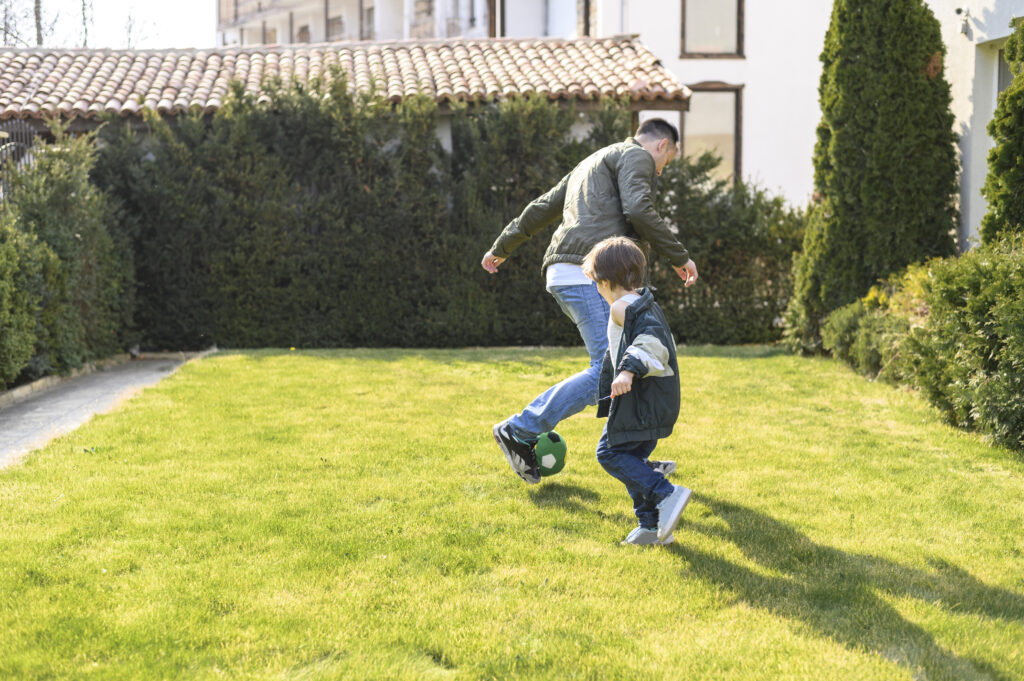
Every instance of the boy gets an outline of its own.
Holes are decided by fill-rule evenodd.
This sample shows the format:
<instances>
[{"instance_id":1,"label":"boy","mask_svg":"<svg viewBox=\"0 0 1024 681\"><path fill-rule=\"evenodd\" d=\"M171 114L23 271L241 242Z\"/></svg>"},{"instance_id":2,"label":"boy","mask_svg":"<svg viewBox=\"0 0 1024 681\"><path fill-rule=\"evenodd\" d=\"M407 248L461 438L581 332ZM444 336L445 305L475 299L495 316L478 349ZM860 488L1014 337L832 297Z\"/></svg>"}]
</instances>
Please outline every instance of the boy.
<instances>
[{"instance_id":1,"label":"boy","mask_svg":"<svg viewBox=\"0 0 1024 681\"><path fill-rule=\"evenodd\" d=\"M584 259L583 272L597 284L598 291L610 306L608 326L608 349L602 365L599 395L607 396L600 402L597 415L608 419L597 448L597 459L609 474L624 483L633 503L639 525L624 539L623 544L669 544L674 541L673 530L691 495L691 490L669 483L664 476L646 463L658 440L671 434L680 406L680 389L675 342L663 313L649 290L642 288L647 261L640 248L627 237L613 237L599 242Z\"/></svg>"}]
</instances>

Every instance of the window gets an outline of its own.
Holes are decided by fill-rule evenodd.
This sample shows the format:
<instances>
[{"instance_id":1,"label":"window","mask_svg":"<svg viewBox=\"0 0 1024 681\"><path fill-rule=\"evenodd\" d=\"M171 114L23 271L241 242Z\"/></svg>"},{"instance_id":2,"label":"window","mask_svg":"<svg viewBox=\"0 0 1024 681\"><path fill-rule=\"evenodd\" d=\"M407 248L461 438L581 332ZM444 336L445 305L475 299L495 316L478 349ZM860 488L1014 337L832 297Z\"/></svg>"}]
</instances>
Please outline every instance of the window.
<instances>
[{"instance_id":1,"label":"window","mask_svg":"<svg viewBox=\"0 0 1024 681\"><path fill-rule=\"evenodd\" d=\"M311 33L309 25L303 25L298 29L297 36L297 43L309 43L311 39Z\"/></svg>"},{"instance_id":2,"label":"window","mask_svg":"<svg viewBox=\"0 0 1024 681\"><path fill-rule=\"evenodd\" d=\"M693 91L689 104L689 109L683 115L683 153L687 156L698 156L707 151L721 157L722 161L712 175L717 179L728 179L732 177L741 177L741 101L742 87L716 83L690 86Z\"/></svg>"},{"instance_id":3,"label":"window","mask_svg":"<svg viewBox=\"0 0 1024 681\"><path fill-rule=\"evenodd\" d=\"M371 5L364 8L363 25L363 34L360 39L371 40L375 39L375 7Z\"/></svg>"},{"instance_id":4,"label":"window","mask_svg":"<svg viewBox=\"0 0 1024 681\"><path fill-rule=\"evenodd\" d=\"M433 0L413 0L413 20L410 29L410 37L420 39L434 37L434 15Z\"/></svg>"},{"instance_id":5,"label":"window","mask_svg":"<svg viewBox=\"0 0 1024 681\"><path fill-rule=\"evenodd\" d=\"M264 28L263 30L264 36L263 40L264 44L277 44L277 27L267 28L266 27L264 22Z\"/></svg>"},{"instance_id":6,"label":"window","mask_svg":"<svg viewBox=\"0 0 1024 681\"><path fill-rule=\"evenodd\" d=\"M341 16L329 17L327 23L327 40L334 40L342 38L344 30L344 24Z\"/></svg>"},{"instance_id":7,"label":"window","mask_svg":"<svg viewBox=\"0 0 1024 681\"><path fill-rule=\"evenodd\" d=\"M744 0L682 0L682 57L743 57L743 38Z\"/></svg>"},{"instance_id":8,"label":"window","mask_svg":"<svg viewBox=\"0 0 1024 681\"><path fill-rule=\"evenodd\" d=\"M998 93L1001 93L1010 86L1013 80L1013 76L1008 63L1005 57L1005 51L1001 48L998 52L998 80L997 78Z\"/></svg>"},{"instance_id":9,"label":"window","mask_svg":"<svg viewBox=\"0 0 1024 681\"><path fill-rule=\"evenodd\" d=\"M582 37L595 35L596 31L597 17L597 0L577 0L577 36Z\"/></svg>"}]
</instances>

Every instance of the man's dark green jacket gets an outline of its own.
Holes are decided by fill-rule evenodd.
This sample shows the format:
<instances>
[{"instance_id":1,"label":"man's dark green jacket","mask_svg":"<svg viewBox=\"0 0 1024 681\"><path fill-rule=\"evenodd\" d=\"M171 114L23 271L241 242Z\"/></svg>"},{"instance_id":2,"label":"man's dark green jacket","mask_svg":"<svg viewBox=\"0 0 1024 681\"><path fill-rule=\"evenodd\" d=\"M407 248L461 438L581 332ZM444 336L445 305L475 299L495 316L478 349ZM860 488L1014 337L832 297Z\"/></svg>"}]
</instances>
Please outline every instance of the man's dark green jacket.
<instances>
[{"instance_id":1,"label":"man's dark green jacket","mask_svg":"<svg viewBox=\"0 0 1024 681\"><path fill-rule=\"evenodd\" d=\"M623 142L605 147L586 158L554 187L528 205L520 216L507 225L491 247L491 253L505 259L520 245L539 231L561 220L545 254L543 269L554 263L582 264L585 256L597 243L609 237L622 236L644 241L675 267L682 267L690 257L673 231L657 212L653 202L653 190L657 175L654 158L633 137Z\"/></svg>"},{"instance_id":2,"label":"man's dark green jacket","mask_svg":"<svg viewBox=\"0 0 1024 681\"><path fill-rule=\"evenodd\" d=\"M681 399L676 347L670 328L659 305L655 301L649 289L641 289L640 298L628 306L624 315L622 339L616 357L611 357L610 350L605 353L599 384L599 396L604 397L610 394L612 381L619 372L625 370L634 374L631 390L613 399L599 401L597 417L608 417L607 432L608 441L613 446L629 442L648 441L670 436L678 416Z\"/></svg>"}]
</instances>

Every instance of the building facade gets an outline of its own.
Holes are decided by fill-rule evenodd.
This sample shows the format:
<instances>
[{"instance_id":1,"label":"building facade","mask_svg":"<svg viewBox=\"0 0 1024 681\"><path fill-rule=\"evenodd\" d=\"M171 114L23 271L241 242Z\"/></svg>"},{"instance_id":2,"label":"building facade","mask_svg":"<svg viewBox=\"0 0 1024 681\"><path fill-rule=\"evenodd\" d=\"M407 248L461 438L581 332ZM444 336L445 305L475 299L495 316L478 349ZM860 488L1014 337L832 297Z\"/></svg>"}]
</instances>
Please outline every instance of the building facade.
<instances>
[{"instance_id":1,"label":"building facade","mask_svg":"<svg viewBox=\"0 0 1024 681\"><path fill-rule=\"evenodd\" d=\"M833 5L827 0L492 0L220 0L220 44L288 43L333 40L389 40L461 37L602 37L634 34L693 92L687 112L641 112L640 117L665 116L678 123L683 135L683 152L690 156L709 149L724 158L719 175L744 177L782 195L795 204L807 203L813 191L813 152L820 113L817 91L820 77L820 56ZM925 0L941 23L947 50L946 77L951 82L962 169L960 202L962 246L974 238L987 207L980 193L987 169L987 154L993 143L986 129L993 114L998 93L1009 84L1010 72L1001 54L1013 18L1024 17L1024 0Z\"/></svg>"}]
</instances>

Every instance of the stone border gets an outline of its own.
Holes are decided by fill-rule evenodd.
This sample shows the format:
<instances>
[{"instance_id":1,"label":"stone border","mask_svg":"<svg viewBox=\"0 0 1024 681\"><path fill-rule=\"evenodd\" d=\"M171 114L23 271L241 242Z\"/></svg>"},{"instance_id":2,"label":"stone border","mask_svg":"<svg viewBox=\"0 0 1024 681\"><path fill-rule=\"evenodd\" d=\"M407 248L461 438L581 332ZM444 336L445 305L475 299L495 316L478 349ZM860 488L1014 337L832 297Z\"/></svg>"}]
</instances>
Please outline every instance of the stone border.
<instances>
[{"instance_id":1,"label":"stone border","mask_svg":"<svg viewBox=\"0 0 1024 681\"><path fill-rule=\"evenodd\" d=\"M0 392L0 410L23 401L37 393L77 377L109 369L134 360L180 359L184 362L194 359L201 358L218 351L216 345L205 350L196 352L146 352L134 354L124 353L118 354L108 358L91 362L65 376L52 375L44 377L33 382L5 392Z\"/></svg>"}]
</instances>

